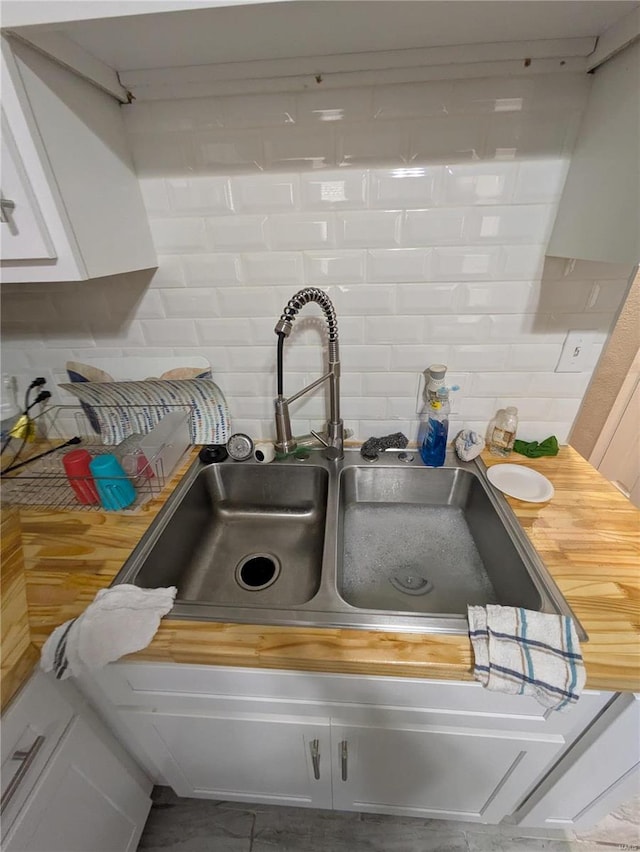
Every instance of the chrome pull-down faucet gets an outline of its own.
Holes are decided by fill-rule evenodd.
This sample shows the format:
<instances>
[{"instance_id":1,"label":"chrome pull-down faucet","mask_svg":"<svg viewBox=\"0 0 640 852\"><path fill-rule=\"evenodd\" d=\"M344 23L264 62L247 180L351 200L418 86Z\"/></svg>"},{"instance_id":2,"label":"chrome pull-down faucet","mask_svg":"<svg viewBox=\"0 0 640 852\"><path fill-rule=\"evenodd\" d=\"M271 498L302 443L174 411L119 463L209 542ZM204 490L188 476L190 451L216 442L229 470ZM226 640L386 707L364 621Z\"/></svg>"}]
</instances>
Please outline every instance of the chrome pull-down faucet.
<instances>
[{"instance_id":1,"label":"chrome pull-down faucet","mask_svg":"<svg viewBox=\"0 0 640 852\"><path fill-rule=\"evenodd\" d=\"M278 336L277 395L275 402L276 452L286 454L296 450L297 443L291 432L289 404L326 381L329 381L329 397L330 411L325 434L311 432L326 447L325 454L329 459L343 459L344 431L343 422L340 416L340 394L339 389L340 369L338 331L337 319L334 307L328 295L318 288L306 287L296 293L289 301L275 327L275 332ZM285 398L283 388L283 351L284 339L289 336L295 318L300 309L310 302L315 302L322 308L327 323L329 364L328 372L289 398Z\"/></svg>"}]
</instances>

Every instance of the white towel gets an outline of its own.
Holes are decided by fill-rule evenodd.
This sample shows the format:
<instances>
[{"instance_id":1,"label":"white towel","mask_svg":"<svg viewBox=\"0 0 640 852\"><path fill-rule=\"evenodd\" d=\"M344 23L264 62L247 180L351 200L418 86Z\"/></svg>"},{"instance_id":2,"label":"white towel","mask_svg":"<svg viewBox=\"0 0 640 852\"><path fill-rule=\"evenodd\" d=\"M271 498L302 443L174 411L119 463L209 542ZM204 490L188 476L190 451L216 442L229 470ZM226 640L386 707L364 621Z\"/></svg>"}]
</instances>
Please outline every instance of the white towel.
<instances>
[{"instance_id":1,"label":"white towel","mask_svg":"<svg viewBox=\"0 0 640 852\"><path fill-rule=\"evenodd\" d=\"M62 679L83 674L92 669L99 668L127 654L143 649L149 645L159 626L161 618L172 609L177 591L176 587L152 589L142 589L130 584L122 584L98 592L94 600L80 616L57 627L49 637L42 650L40 665L44 671L54 671L56 678Z\"/></svg>"},{"instance_id":2,"label":"white towel","mask_svg":"<svg viewBox=\"0 0 640 852\"><path fill-rule=\"evenodd\" d=\"M577 701L584 687L586 676L578 639L572 619L566 616L535 612L519 608L490 605L468 607L469 634L475 655L474 675L486 688L506 693L531 695L543 706L564 711Z\"/></svg>"}]
</instances>

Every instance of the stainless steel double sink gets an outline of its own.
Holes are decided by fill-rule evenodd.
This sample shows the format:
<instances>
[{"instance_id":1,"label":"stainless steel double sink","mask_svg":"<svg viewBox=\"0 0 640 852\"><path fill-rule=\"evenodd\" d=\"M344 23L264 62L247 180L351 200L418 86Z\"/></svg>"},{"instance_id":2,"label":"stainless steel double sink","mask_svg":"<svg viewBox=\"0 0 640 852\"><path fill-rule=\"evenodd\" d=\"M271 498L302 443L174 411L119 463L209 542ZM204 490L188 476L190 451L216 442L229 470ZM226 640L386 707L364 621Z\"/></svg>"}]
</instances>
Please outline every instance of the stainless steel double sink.
<instances>
[{"instance_id":1,"label":"stainless steel double sink","mask_svg":"<svg viewBox=\"0 0 640 852\"><path fill-rule=\"evenodd\" d=\"M318 450L304 460L290 458L265 465L250 461L204 465L196 460L114 581L149 588L176 585L179 591L171 616L184 619L313 626L335 626L432 633L467 633L466 605L496 603L539 611L572 614L503 496L489 484L483 462L462 463L451 452L443 468L425 468L416 454L383 453L375 463L366 463L357 451L346 451L342 461L327 461Z\"/></svg>"}]
</instances>

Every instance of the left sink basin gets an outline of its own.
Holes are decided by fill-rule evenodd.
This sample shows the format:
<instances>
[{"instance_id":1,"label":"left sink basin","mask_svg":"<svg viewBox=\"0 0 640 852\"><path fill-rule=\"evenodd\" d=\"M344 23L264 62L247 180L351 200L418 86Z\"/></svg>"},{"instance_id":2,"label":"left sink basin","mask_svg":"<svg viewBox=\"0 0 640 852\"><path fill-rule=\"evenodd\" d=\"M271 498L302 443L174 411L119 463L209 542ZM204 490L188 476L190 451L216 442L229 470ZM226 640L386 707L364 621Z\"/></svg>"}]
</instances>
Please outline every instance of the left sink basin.
<instances>
[{"instance_id":1,"label":"left sink basin","mask_svg":"<svg viewBox=\"0 0 640 852\"><path fill-rule=\"evenodd\" d=\"M244 607L299 606L310 600L318 591L322 569L329 472L321 467L233 464L207 466L190 482L140 565L126 581L142 587L177 586L180 601Z\"/></svg>"}]
</instances>

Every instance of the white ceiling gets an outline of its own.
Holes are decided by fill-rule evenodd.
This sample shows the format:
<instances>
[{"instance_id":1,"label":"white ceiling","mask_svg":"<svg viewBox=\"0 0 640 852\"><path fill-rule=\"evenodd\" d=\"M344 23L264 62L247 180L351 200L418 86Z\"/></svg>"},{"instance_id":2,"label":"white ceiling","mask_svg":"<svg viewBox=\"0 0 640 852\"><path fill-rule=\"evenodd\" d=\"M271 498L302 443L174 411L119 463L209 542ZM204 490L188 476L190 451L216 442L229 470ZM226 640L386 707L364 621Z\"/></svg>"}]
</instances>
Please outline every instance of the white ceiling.
<instances>
[{"instance_id":1,"label":"white ceiling","mask_svg":"<svg viewBox=\"0 0 640 852\"><path fill-rule=\"evenodd\" d=\"M409 48L557 38L596 36L640 4L634 0L444 0L298 0L289 2L191 9L171 12L73 22L42 28L62 32L119 72L249 60L299 57ZM87 3L91 0L76 0L77 4Z\"/></svg>"}]
</instances>

